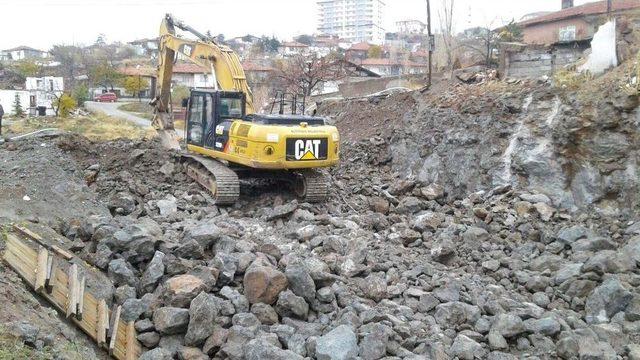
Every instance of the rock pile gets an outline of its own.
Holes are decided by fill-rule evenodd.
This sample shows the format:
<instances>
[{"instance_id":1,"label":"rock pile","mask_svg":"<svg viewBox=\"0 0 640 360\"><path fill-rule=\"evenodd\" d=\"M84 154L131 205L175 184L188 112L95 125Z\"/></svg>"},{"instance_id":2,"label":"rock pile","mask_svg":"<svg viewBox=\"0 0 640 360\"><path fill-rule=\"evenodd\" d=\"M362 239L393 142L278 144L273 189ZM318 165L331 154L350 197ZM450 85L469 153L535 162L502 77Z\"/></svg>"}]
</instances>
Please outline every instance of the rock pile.
<instances>
[{"instance_id":1,"label":"rock pile","mask_svg":"<svg viewBox=\"0 0 640 360\"><path fill-rule=\"evenodd\" d=\"M338 170L333 175L336 191L327 204L312 205L281 197L267 206L265 197L243 199L235 208L218 208L210 204L200 189L185 182L154 189L143 196L120 182L134 184L142 179L99 175L95 186L102 187L101 181L111 181L117 198L135 197L132 208L114 212L115 217L93 216L65 226L62 232L77 243L81 256L110 275L116 287L114 302L122 304L124 320L135 321L139 341L149 350L142 359L196 359L219 358L244 359L353 359L408 358L413 359L536 358L638 358L637 334L640 329L640 302L638 268L640 261L640 224L624 217L612 218L597 214L577 215L556 208L546 195L515 190L508 184L451 201L442 185L404 179L392 172L381 173L385 163L355 165L365 171ZM355 156L361 148L382 148L374 138L348 150ZM180 165L169 158L152 160L171 164L170 177L179 177ZM158 201L175 202L175 211L164 212ZM138 173L124 166L123 172Z\"/></svg>"}]
</instances>

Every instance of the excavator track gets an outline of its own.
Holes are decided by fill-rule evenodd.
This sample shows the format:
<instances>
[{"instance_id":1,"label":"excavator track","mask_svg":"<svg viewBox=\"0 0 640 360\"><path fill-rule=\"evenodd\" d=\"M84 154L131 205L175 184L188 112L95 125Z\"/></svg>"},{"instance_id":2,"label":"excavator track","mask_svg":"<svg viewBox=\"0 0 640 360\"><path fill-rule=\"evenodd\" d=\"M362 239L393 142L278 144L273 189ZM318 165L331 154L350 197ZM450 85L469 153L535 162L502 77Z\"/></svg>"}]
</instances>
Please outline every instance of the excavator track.
<instances>
[{"instance_id":1,"label":"excavator track","mask_svg":"<svg viewBox=\"0 0 640 360\"><path fill-rule=\"evenodd\" d=\"M235 203L239 196L239 180L237 174L230 168L216 160L195 155L183 154L182 158L186 168L187 175L204 187L212 194L217 205L230 205Z\"/></svg>"},{"instance_id":2,"label":"excavator track","mask_svg":"<svg viewBox=\"0 0 640 360\"><path fill-rule=\"evenodd\" d=\"M328 196L329 188L329 178L321 171L313 169L309 169L296 172L296 178L294 184L294 189L297 195L306 201L312 203L324 202Z\"/></svg>"}]
</instances>

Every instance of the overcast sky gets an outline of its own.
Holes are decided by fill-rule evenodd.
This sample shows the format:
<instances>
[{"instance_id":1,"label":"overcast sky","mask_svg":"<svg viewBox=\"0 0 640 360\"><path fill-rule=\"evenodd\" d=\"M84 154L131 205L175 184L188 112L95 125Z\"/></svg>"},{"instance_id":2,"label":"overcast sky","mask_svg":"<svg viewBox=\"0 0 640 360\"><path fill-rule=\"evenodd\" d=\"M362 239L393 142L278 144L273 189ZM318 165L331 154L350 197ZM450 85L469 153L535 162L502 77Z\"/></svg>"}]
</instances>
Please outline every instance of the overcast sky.
<instances>
[{"instance_id":1,"label":"overcast sky","mask_svg":"<svg viewBox=\"0 0 640 360\"><path fill-rule=\"evenodd\" d=\"M107 41L129 41L140 38L157 36L159 24L163 15L168 12L203 32L209 30L214 34L223 33L228 37L244 35L249 33L257 35L274 35L279 38L290 39L296 35L315 32L317 25L317 6L315 0L0 0L0 50L22 45L48 50L53 44L92 44L101 33L106 35ZM517 19L530 12L560 10L561 0L455 0L455 26L458 31L474 26L487 25L498 26L513 18ZM386 0L386 31L395 31L394 21L409 19L418 19L426 22L426 0ZM431 0L434 14L433 27L437 30L439 6L443 0ZM577 0L576 5L586 3L590 0Z\"/></svg>"}]
</instances>

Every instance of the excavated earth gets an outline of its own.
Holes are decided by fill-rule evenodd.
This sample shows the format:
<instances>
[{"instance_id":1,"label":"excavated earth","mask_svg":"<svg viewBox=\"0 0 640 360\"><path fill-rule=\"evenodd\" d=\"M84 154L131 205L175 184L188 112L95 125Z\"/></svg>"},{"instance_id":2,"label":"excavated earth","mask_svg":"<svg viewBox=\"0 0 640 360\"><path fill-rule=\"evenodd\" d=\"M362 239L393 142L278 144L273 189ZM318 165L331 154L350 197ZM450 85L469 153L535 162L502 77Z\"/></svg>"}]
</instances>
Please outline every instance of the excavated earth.
<instances>
[{"instance_id":1,"label":"excavated earth","mask_svg":"<svg viewBox=\"0 0 640 360\"><path fill-rule=\"evenodd\" d=\"M435 94L417 92L319 105L319 114L330 116L342 132L342 165L330 171L333 191L325 204L310 204L297 200L278 183L243 183L240 201L232 207L216 207L208 194L185 176L177 154L164 151L155 141L119 141L97 144L75 135L5 144L0 150L0 159L12 165L1 170L0 189L4 222L27 219L49 225L73 242L76 253L89 263L105 271L116 286L110 299L122 305L124 321L135 321L139 341L145 346L144 359L475 359L620 359L640 359L640 223L638 219L638 124L640 120L637 99L615 90L595 97L579 97L539 82L510 83L453 86ZM39 166L29 165L36 156Z\"/></svg>"}]
</instances>

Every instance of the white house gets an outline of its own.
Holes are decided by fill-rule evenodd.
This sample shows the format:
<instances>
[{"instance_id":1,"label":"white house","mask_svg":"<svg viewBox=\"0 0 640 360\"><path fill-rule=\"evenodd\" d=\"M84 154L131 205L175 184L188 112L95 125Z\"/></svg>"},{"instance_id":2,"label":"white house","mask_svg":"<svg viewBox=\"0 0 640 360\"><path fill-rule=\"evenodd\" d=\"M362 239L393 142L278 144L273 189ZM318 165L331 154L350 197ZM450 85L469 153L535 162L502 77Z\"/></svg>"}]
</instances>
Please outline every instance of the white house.
<instances>
[{"instance_id":1,"label":"white house","mask_svg":"<svg viewBox=\"0 0 640 360\"><path fill-rule=\"evenodd\" d=\"M49 56L48 52L35 49L25 46L20 46L15 48L4 50L4 52L9 54L10 58L15 61L19 60L30 59L41 59L46 58Z\"/></svg>"},{"instance_id":2,"label":"white house","mask_svg":"<svg viewBox=\"0 0 640 360\"><path fill-rule=\"evenodd\" d=\"M62 77L26 77L26 89L29 93L29 101L25 107L26 109L28 107L31 115L36 115L37 108L42 107L46 108L46 115L54 116L55 112L52 105L54 101L62 95L64 90L64 82Z\"/></svg>"},{"instance_id":3,"label":"white house","mask_svg":"<svg viewBox=\"0 0 640 360\"><path fill-rule=\"evenodd\" d=\"M172 82L177 85L181 85L193 88L214 88L213 78L211 71L194 64L187 64L179 63L174 65L172 77Z\"/></svg>"}]
</instances>

